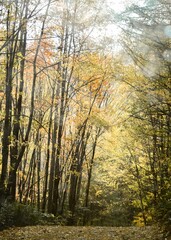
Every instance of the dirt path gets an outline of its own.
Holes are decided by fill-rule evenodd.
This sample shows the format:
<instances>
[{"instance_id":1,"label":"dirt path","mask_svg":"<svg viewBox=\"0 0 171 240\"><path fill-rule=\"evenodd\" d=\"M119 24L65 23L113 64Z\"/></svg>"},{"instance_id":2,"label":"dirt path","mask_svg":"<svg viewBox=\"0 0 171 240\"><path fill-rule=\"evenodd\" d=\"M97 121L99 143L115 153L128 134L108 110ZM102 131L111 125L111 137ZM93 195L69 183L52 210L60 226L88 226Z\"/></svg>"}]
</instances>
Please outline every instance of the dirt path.
<instances>
[{"instance_id":1,"label":"dirt path","mask_svg":"<svg viewBox=\"0 0 171 240\"><path fill-rule=\"evenodd\" d=\"M157 233L156 229L153 227L138 228L138 227L83 227L79 227L57 226L32 226L34 227L13 228L0 232L0 240L161 240L162 238L161 234Z\"/></svg>"}]
</instances>

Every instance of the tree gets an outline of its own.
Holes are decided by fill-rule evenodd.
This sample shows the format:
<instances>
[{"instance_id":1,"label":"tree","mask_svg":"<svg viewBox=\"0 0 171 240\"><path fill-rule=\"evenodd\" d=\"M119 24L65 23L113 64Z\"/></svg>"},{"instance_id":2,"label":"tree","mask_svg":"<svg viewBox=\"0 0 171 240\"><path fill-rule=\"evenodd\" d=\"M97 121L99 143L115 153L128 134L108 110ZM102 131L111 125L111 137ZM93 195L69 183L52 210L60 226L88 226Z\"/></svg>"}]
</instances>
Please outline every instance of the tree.
<instances>
[{"instance_id":1,"label":"tree","mask_svg":"<svg viewBox=\"0 0 171 240\"><path fill-rule=\"evenodd\" d=\"M168 210L169 203L163 212L163 199L167 199L165 203L169 200L169 191L170 187L168 183L168 172L170 168L170 150L170 144L168 140L170 137L170 126L168 123L168 119L170 119L170 105L169 101L170 89L170 69L169 64L170 60L169 55L170 38L169 33L169 24L170 14L166 2L156 1L144 1L144 5L133 4L120 16L124 24L121 23L121 27L124 33L122 41L125 51L132 59L137 70L134 70L134 77L130 79L130 72L122 75L123 81L130 85L135 92L135 102L132 106L131 119L135 122L134 133L134 137L140 145L144 152L144 154L140 153L143 157L144 161L144 166L139 167L137 174L142 174L141 184L140 188L144 196L144 203L148 213L149 211L153 219L158 218L158 214L160 211L165 215ZM131 151L135 152L134 147L133 146ZM145 217L143 222L146 222Z\"/></svg>"},{"instance_id":2,"label":"tree","mask_svg":"<svg viewBox=\"0 0 171 240\"><path fill-rule=\"evenodd\" d=\"M39 52L40 44L44 29L45 22L50 2L48 3L46 12L45 17L43 21L40 36L33 63L33 67L34 71L31 98L31 109L27 128L24 137L24 132L20 136L22 110L25 76L25 59L26 55L27 29L27 25L28 21L33 17L34 12L29 9L30 6L28 1L24 1L23 3L16 3L3 6L7 11L6 37L4 45L2 46L6 51L6 73L5 94L6 98L5 109L5 115L3 132L2 145L2 164L1 183L2 197L6 191L11 200L15 200L16 190L16 174L20 163L21 163L27 144L32 124L34 108L34 96L35 86L37 75L36 65L38 52ZM9 158L10 158L9 177L8 174L8 167ZM14 81L16 81L16 88L14 88ZM37 6L33 9L36 11ZM8 182L6 187L6 181Z\"/></svg>"}]
</instances>

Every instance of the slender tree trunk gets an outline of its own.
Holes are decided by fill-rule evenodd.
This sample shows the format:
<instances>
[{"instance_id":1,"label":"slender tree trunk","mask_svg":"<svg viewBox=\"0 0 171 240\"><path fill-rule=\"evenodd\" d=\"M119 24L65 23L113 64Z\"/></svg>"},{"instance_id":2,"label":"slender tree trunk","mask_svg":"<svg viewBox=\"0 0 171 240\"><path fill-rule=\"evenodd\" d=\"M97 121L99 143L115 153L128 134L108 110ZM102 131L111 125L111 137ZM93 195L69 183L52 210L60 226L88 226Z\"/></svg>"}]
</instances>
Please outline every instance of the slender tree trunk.
<instances>
[{"instance_id":1,"label":"slender tree trunk","mask_svg":"<svg viewBox=\"0 0 171 240\"><path fill-rule=\"evenodd\" d=\"M89 197L90 189L91 181L93 166L95 154L96 151L97 141L100 135L100 130L101 132L100 127L97 131L93 145L92 152L92 154L89 165L88 166L88 176L85 195L85 200L84 207L88 208L89 202ZM83 217L83 225L87 225L86 224L88 220L88 216L86 211Z\"/></svg>"},{"instance_id":2,"label":"slender tree trunk","mask_svg":"<svg viewBox=\"0 0 171 240\"><path fill-rule=\"evenodd\" d=\"M15 162L13 170L14 174L16 174L18 167L21 162L27 146L31 130L34 113L34 109L35 91L37 76L37 60L40 48L40 43L41 43L44 31L45 25L46 20L48 12L50 6L51 0L49 0L47 6L46 11L43 22L42 23L41 31L38 43L36 50L36 51L33 63L33 80L31 94L31 102L29 119L28 124L26 131L25 137L24 138L23 143L18 154L18 156ZM13 187L11 188L16 188L16 181L15 183L11 183Z\"/></svg>"},{"instance_id":3,"label":"slender tree trunk","mask_svg":"<svg viewBox=\"0 0 171 240\"><path fill-rule=\"evenodd\" d=\"M57 102L56 101L55 108L55 117L52 135L52 148L51 163L50 170L49 183L48 200L48 212L51 213L53 212L53 194L54 184L55 168L55 164L56 152L57 138L58 120L59 116L58 114L59 108L59 104L57 99L58 99L60 91L60 87L59 82L57 82L56 91L55 97Z\"/></svg>"},{"instance_id":4,"label":"slender tree trunk","mask_svg":"<svg viewBox=\"0 0 171 240\"><path fill-rule=\"evenodd\" d=\"M39 136L38 145L39 143L37 154L37 208L40 212L40 180L41 164L41 142L40 144L41 140L41 135L39 132Z\"/></svg>"},{"instance_id":5,"label":"slender tree trunk","mask_svg":"<svg viewBox=\"0 0 171 240\"><path fill-rule=\"evenodd\" d=\"M11 141L11 130L12 110L12 88L13 70L16 48L17 39L12 40L7 47L6 58L6 86L5 93L6 97L5 108L5 116L3 132L2 141L2 168L1 172L0 189L0 201L2 200L1 199L5 193L6 189L5 184L6 184L8 168L9 152L9 148ZM7 37L6 35L7 40L7 42L10 37L10 30L11 32L10 25L11 25L10 20L10 10L8 10L7 15L6 30L7 28ZM15 28L15 24L13 24L13 28L12 31L14 34Z\"/></svg>"},{"instance_id":6,"label":"slender tree trunk","mask_svg":"<svg viewBox=\"0 0 171 240\"><path fill-rule=\"evenodd\" d=\"M11 147L10 148L10 168L8 186L8 192L14 202L15 198L16 192L16 174L15 165L17 161L19 149L18 145L19 139L20 124L20 120L22 108L23 89L24 85L24 74L26 49L26 45L27 33L26 28L27 28L25 23L27 19L28 11L28 6L26 6L25 15L24 19L21 21L20 25L22 25L21 32L20 41L20 45L18 51L20 51L22 55L22 59L20 63L20 73L19 86L18 99L16 100L16 104L14 114L15 112L13 123L13 143Z\"/></svg>"},{"instance_id":7,"label":"slender tree trunk","mask_svg":"<svg viewBox=\"0 0 171 240\"><path fill-rule=\"evenodd\" d=\"M59 164L61 151L62 138L63 130L64 113L64 96L65 92L66 80L64 80L62 81L61 92L62 90L61 94L60 111L59 124L58 128L57 143L56 157L55 162L55 171L54 180L53 197L53 207L52 212L55 216L57 213L58 207L59 193L59 189L58 189L60 178L60 162Z\"/></svg>"},{"instance_id":8,"label":"slender tree trunk","mask_svg":"<svg viewBox=\"0 0 171 240\"><path fill-rule=\"evenodd\" d=\"M52 114L54 103L54 89L53 87L52 100L51 107L49 117L49 125L48 132L47 149L46 159L45 170L45 180L43 193L42 204L42 211L45 212L47 200L47 198L46 200L47 196L48 180L49 170L50 156L50 148L51 136L52 120ZM49 201L50 203L50 200Z\"/></svg>"}]
</instances>

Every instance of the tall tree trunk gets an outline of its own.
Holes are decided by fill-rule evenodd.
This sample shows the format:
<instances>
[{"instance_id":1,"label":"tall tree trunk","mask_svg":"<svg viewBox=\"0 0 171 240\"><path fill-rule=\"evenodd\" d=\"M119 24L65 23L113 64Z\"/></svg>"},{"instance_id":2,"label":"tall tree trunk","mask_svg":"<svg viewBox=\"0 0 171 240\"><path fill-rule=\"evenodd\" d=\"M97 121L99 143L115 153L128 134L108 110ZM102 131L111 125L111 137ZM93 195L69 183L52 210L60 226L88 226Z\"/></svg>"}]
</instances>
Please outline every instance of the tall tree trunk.
<instances>
[{"instance_id":1,"label":"tall tree trunk","mask_svg":"<svg viewBox=\"0 0 171 240\"><path fill-rule=\"evenodd\" d=\"M48 200L48 212L51 213L53 212L53 194L54 184L55 166L55 162L56 154L57 138L58 120L59 116L58 112L59 110L59 106L58 99L60 91L60 86L58 80L57 82L55 98L56 102L55 107L55 118L53 126L52 135L52 148L51 163L50 170L49 183Z\"/></svg>"},{"instance_id":2,"label":"tall tree trunk","mask_svg":"<svg viewBox=\"0 0 171 240\"><path fill-rule=\"evenodd\" d=\"M98 139L100 135L101 129L99 128L96 133L94 143L93 142L92 154L88 167L87 172L88 170L88 176L86 188L85 194L85 198L84 207L88 208L89 202L89 197L90 189L92 174L94 159L96 150L97 142ZM88 220L88 217L87 212L85 212L83 218L83 225L87 225L86 224Z\"/></svg>"},{"instance_id":3,"label":"tall tree trunk","mask_svg":"<svg viewBox=\"0 0 171 240\"><path fill-rule=\"evenodd\" d=\"M18 95L18 99L16 101L16 105L14 111L13 130L13 143L11 147L10 148L10 168L9 175L8 188L8 192L14 202L15 198L16 192L16 176L15 165L17 161L19 149L18 143L19 141L20 121L21 114L22 108L23 88L24 86L24 77L25 63L26 49L27 29L26 23L28 12L28 5L26 5L25 14L24 18L21 21L20 25L22 26L21 28L20 39L20 43L18 51L21 52L22 56L22 60L20 62L20 70L19 89L17 95Z\"/></svg>"},{"instance_id":4,"label":"tall tree trunk","mask_svg":"<svg viewBox=\"0 0 171 240\"><path fill-rule=\"evenodd\" d=\"M6 84L5 93L6 97L5 108L5 116L3 132L2 141L2 168L1 172L0 189L0 202L2 201L1 200L4 196L6 190L6 186L5 186L7 178L8 166L9 153L9 149L11 141L11 131L12 111L12 89L13 71L15 56L16 52L18 35L17 35L16 39L11 40L7 47L6 58ZM11 28L10 16L11 12L8 9L7 14L6 28L7 34L6 39L9 40L10 36L10 34L14 34L15 30L15 23L14 23L11 31L10 26ZM16 17L16 12L15 15Z\"/></svg>"},{"instance_id":5,"label":"tall tree trunk","mask_svg":"<svg viewBox=\"0 0 171 240\"><path fill-rule=\"evenodd\" d=\"M47 198L48 181L49 170L50 156L50 149L51 135L52 121L52 117L54 102L54 89L53 87L52 99L50 112L49 117L49 123L48 132L47 149L46 159L45 170L45 178L43 194L42 201L42 211L45 212L47 200L46 198ZM53 177L53 174L52 175Z\"/></svg>"},{"instance_id":6,"label":"tall tree trunk","mask_svg":"<svg viewBox=\"0 0 171 240\"><path fill-rule=\"evenodd\" d=\"M41 133L39 133L38 145L37 156L37 208L39 212L40 210L40 186L41 188L40 184L40 180L41 166Z\"/></svg>"},{"instance_id":7,"label":"tall tree trunk","mask_svg":"<svg viewBox=\"0 0 171 240\"><path fill-rule=\"evenodd\" d=\"M55 216L57 213L58 207L59 193L59 189L58 189L60 178L60 165L59 160L60 162L61 146L62 142L63 126L65 110L63 109L65 108L64 103L64 97L65 93L66 81L64 78L61 85L61 92L60 109L59 124L58 128L57 143L56 157L55 162L55 171L54 180L53 197L53 205L52 212Z\"/></svg>"},{"instance_id":8,"label":"tall tree trunk","mask_svg":"<svg viewBox=\"0 0 171 240\"><path fill-rule=\"evenodd\" d=\"M31 102L29 119L28 124L26 131L25 137L24 138L23 143L21 146L20 151L18 151L18 149L17 145L15 146L13 150L15 154L15 156L13 153L11 160L12 161L11 164L12 164L11 171L9 178L8 188L10 193L13 200L15 199L16 183L16 173L24 155L26 147L28 143L30 132L31 130L34 113L34 105L35 95L35 91L37 76L37 60L40 48L40 43L41 43L44 31L45 25L46 20L48 12L50 6L51 0L49 0L46 9L46 11L43 22L42 23L41 31L34 59L33 64L33 80L31 94ZM20 116L22 100L21 95L18 100L18 109L20 112L18 112L18 117L20 117ZM18 134L19 128L17 124L15 127L15 135ZM20 83L21 91L23 88L23 82ZM24 64L23 64L21 73L23 70L24 72ZM16 154L17 152L17 156L16 158Z\"/></svg>"}]
</instances>

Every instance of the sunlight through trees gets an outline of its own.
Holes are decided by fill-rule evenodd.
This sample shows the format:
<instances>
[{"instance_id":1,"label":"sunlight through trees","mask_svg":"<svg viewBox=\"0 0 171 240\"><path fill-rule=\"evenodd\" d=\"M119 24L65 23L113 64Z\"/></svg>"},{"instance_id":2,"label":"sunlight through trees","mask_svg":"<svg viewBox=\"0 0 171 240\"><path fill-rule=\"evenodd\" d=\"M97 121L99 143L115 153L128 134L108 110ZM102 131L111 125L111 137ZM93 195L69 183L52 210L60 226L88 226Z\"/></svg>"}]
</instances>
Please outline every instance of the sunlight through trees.
<instances>
[{"instance_id":1,"label":"sunlight through trees","mask_svg":"<svg viewBox=\"0 0 171 240\"><path fill-rule=\"evenodd\" d=\"M94 225L125 226L132 225L145 226L160 221L170 225L171 175L171 101L171 71L170 67L171 57L170 44L171 46L170 3L166 1L145 1L115 4L111 1L81 0L67 1L48 0L44 1L17 0L19 1L0 1L0 8L0 130L1 139L0 150L0 212L6 205L15 203L32 206L40 212L65 219L65 224L74 225Z\"/></svg>"}]
</instances>

